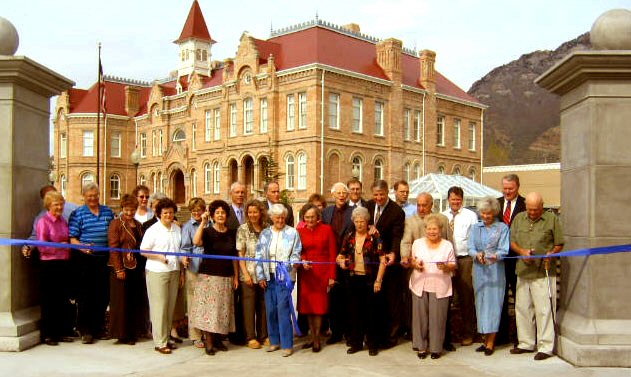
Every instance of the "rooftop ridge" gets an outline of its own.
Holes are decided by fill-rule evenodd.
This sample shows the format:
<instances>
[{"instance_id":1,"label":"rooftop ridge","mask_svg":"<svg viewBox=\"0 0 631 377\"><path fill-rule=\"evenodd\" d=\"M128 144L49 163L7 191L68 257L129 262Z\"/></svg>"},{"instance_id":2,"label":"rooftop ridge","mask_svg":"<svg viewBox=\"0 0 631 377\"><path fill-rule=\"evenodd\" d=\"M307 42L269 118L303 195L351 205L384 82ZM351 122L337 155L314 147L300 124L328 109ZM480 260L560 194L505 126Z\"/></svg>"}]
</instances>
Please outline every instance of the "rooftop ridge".
<instances>
[{"instance_id":1,"label":"rooftop ridge","mask_svg":"<svg viewBox=\"0 0 631 377\"><path fill-rule=\"evenodd\" d=\"M344 27L321 19L316 15L315 19L299 23L278 29L270 29L270 38L281 36L308 29L315 26L319 26L348 36L372 43L379 43L382 39L360 32L355 32ZM417 50L411 48L403 47L403 52L409 55L417 57Z\"/></svg>"},{"instance_id":2,"label":"rooftop ridge","mask_svg":"<svg viewBox=\"0 0 631 377\"><path fill-rule=\"evenodd\" d=\"M139 86L143 86L147 87L151 86L149 82L140 80L132 79L121 77L109 75L104 75L103 78L104 81L112 82L122 84L126 84Z\"/></svg>"}]
</instances>

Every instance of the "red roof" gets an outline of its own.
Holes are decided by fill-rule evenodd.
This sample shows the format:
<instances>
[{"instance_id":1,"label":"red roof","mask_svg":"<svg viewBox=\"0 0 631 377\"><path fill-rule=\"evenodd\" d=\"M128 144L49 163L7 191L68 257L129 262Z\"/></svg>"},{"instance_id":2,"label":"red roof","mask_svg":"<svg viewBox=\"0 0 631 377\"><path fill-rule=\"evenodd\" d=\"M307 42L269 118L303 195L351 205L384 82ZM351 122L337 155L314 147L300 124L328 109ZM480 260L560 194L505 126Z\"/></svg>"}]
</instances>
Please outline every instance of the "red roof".
<instances>
[{"instance_id":1,"label":"red roof","mask_svg":"<svg viewBox=\"0 0 631 377\"><path fill-rule=\"evenodd\" d=\"M189 39L196 39L213 43L215 42L210 35L205 21L200 7L197 0L194 0L189 12L186 22L178 39L173 43L179 43Z\"/></svg>"},{"instance_id":2,"label":"red roof","mask_svg":"<svg viewBox=\"0 0 631 377\"><path fill-rule=\"evenodd\" d=\"M98 113L98 86L96 83L86 90L78 89L69 89L70 103L70 113ZM108 81L104 81L105 91L106 113L110 114L128 116L126 115L134 116L138 114L128 114L125 110L125 93L124 88L133 84ZM141 87L140 94L141 109L148 99L149 93L151 89L150 87Z\"/></svg>"}]
</instances>

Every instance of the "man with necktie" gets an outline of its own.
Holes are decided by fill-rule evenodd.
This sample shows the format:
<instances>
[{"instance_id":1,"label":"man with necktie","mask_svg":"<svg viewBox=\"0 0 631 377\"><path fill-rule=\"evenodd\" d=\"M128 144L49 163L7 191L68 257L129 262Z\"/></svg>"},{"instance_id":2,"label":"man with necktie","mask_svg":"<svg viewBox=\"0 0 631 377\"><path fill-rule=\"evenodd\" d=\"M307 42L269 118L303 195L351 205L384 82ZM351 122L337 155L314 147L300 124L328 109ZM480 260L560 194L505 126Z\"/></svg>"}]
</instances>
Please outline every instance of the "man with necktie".
<instances>
[{"instance_id":1,"label":"man with necktie","mask_svg":"<svg viewBox=\"0 0 631 377\"><path fill-rule=\"evenodd\" d=\"M230 188L230 197L231 199L229 215L227 221L227 227L231 230L235 230L246 221L246 216L244 206L246 196L245 187L243 184L237 181L232 184ZM245 335L243 317L241 298L241 290L237 289L234 293L235 324L236 328L235 332L229 334L229 339L231 343L238 345L245 344Z\"/></svg>"}]
</instances>

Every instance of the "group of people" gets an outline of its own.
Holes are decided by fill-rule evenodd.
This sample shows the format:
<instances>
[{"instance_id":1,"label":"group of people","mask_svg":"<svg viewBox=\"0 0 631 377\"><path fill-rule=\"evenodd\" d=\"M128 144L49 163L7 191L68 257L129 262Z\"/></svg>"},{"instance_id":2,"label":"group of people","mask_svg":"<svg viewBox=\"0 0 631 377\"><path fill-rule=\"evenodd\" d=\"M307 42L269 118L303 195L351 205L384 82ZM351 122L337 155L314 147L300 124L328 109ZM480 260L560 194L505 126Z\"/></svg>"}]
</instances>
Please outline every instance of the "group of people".
<instances>
[{"instance_id":1,"label":"group of people","mask_svg":"<svg viewBox=\"0 0 631 377\"><path fill-rule=\"evenodd\" d=\"M513 174L503 177L503 198L486 197L478 201L478 214L463 206L464 191L458 186L448 190L449 208L441 213L432 213L434 200L428 192L417 195L416 206L408 202L409 186L404 180L393 184L395 200L390 199L388 183L380 179L371 185L371 200L362 199L363 185L358 179L333 184L331 206L321 194L313 194L302 208L295 228L292 207L280 201L280 186L274 181L264 185L265 198L246 200L245 185L235 181L230 188L230 202L217 199L208 204L200 197L189 200L190 220L180 225L175 218L177 204L156 193L148 207L149 189L143 185L121 198L120 214L99 203L98 187L90 183L83 188L83 207L64 206L64 198L51 187L41 192L46 209L33 223L37 240L88 246L72 253L69 248L39 246L42 299L42 340L49 345L71 340L70 295L77 295L77 328L85 344L105 336L104 317L110 305L110 334L118 344L134 344L139 337L150 332L157 352L169 355L180 340L172 331L174 314L182 301L187 308L189 338L209 355L227 350L224 338L257 349L266 346L268 352L280 350L285 357L294 353L294 335L302 333L308 337L301 348L319 352L324 345L346 340L348 355L367 349L371 356L396 345L401 337L409 337L419 358L439 358L444 352L454 350L451 339L451 309L454 293L462 323L455 331L463 346L471 345L479 332L484 339L476 351L492 356L496 345L510 342L510 319L507 308L509 290L514 293L517 340L511 355L537 351L536 361L552 356L555 337L553 319L555 273L549 274L550 259L536 257L561 251L564 239L558 217L544 209L540 194L519 195L519 178ZM293 316L292 290L297 282L297 320ZM25 245L23 255L30 256L33 249ZM98 245L111 248L109 253L98 249Z\"/></svg>"}]
</instances>

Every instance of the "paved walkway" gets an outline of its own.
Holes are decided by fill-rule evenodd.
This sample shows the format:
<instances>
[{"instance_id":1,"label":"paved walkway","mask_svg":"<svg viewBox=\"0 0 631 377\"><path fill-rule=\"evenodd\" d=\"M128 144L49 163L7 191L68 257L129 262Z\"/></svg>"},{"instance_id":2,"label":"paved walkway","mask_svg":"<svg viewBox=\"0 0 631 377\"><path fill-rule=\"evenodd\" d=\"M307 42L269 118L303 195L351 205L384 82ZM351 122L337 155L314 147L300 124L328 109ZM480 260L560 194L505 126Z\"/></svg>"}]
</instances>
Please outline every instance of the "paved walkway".
<instances>
[{"instance_id":1,"label":"paved walkway","mask_svg":"<svg viewBox=\"0 0 631 377\"><path fill-rule=\"evenodd\" d=\"M467 347L461 347L455 352L449 353L437 360L419 360L411 349L411 342L406 342L392 349L380 352L377 357L370 357L366 351L351 355L346 355L346 347L341 344L325 346L319 354L300 349L301 340L297 343L296 352L291 357L283 358L280 352L268 353L263 349L257 350L229 345L229 352L221 352L214 356L206 356L202 350L193 347L187 341L170 355L162 355L155 352L151 341L144 341L133 346L115 344L111 341L99 341L93 345L82 345L79 341L54 347L43 345L18 353L0 353L0 376L130 376L173 377L188 376L273 377L296 376L302 377L321 376L359 376L366 377L389 376L405 377L432 376L477 377L490 376L531 377L606 377L631 376L631 369L615 368L577 368L556 357L541 361L533 361L533 354L510 355L506 347L498 348L493 356L487 357L474 351L479 344Z\"/></svg>"}]
</instances>

